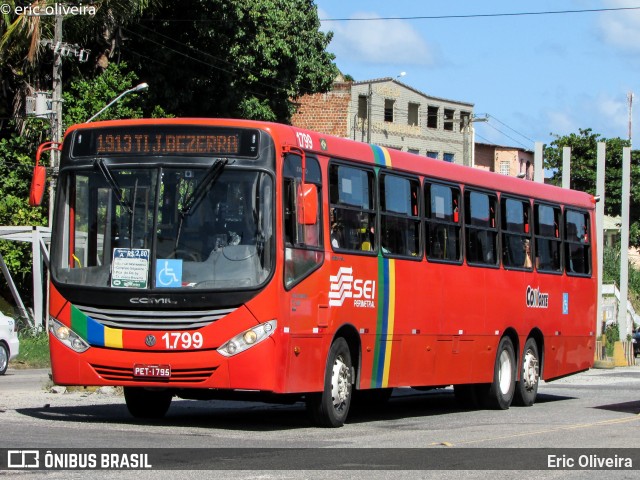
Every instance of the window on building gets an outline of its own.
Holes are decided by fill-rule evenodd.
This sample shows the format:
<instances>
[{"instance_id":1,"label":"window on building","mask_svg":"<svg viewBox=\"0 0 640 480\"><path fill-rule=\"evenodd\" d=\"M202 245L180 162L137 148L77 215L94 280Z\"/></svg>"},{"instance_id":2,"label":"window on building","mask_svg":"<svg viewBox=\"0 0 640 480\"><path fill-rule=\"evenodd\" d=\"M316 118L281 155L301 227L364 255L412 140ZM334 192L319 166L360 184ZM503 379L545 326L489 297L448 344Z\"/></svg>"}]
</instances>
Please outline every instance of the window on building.
<instances>
[{"instance_id":1,"label":"window on building","mask_svg":"<svg viewBox=\"0 0 640 480\"><path fill-rule=\"evenodd\" d=\"M444 161L449 163L453 163L455 159L455 155L452 153L444 153L443 155L443 159Z\"/></svg>"},{"instance_id":2,"label":"window on building","mask_svg":"<svg viewBox=\"0 0 640 480\"><path fill-rule=\"evenodd\" d=\"M331 243L334 250L348 250L362 252L372 252L376 250L374 227L376 223L375 202L375 190L374 171L344 165L332 164L329 171L330 217Z\"/></svg>"},{"instance_id":3,"label":"window on building","mask_svg":"<svg viewBox=\"0 0 640 480\"><path fill-rule=\"evenodd\" d=\"M428 151L426 156L430 158L437 159L439 158L439 153L436 151Z\"/></svg>"},{"instance_id":4,"label":"window on building","mask_svg":"<svg viewBox=\"0 0 640 480\"><path fill-rule=\"evenodd\" d=\"M434 183L425 183L425 231L427 254L427 258L431 260L454 261L461 262L461 242L460 235L461 231L459 214L460 190L456 187Z\"/></svg>"},{"instance_id":5,"label":"window on building","mask_svg":"<svg viewBox=\"0 0 640 480\"><path fill-rule=\"evenodd\" d=\"M368 115L368 107L367 96L365 95L359 95L358 100L358 118L362 119L366 119Z\"/></svg>"},{"instance_id":6,"label":"window on building","mask_svg":"<svg viewBox=\"0 0 640 480\"><path fill-rule=\"evenodd\" d=\"M530 213L530 205L528 201L502 197L501 202L502 226L502 256L504 268L516 268L533 269L531 237L531 231L529 223Z\"/></svg>"},{"instance_id":7,"label":"window on building","mask_svg":"<svg viewBox=\"0 0 640 480\"><path fill-rule=\"evenodd\" d=\"M383 255L420 258L420 242L419 191L420 185L418 180L389 174L381 175L380 185L381 217L381 235L380 242Z\"/></svg>"},{"instance_id":8,"label":"window on building","mask_svg":"<svg viewBox=\"0 0 640 480\"><path fill-rule=\"evenodd\" d=\"M444 130L453 131L454 120L454 110L448 109L444 109L444 124L443 126Z\"/></svg>"},{"instance_id":9,"label":"window on building","mask_svg":"<svg viewBox=\"0 0 640 480\"><path fill-rule=\"evenodd\" d=\"M510 162L508 161L500 161L499 169L499 173L503 174L504 175L509 175L510 173Z\"/></svg>"},{"instance_id":10,"label":"window on building","mask_svg":"<svg viewBox=\"0 0 640 480\"><path fill-rule=\"evenodd\" d=\"M496 210L497 198L495 195L481 192L469 191L465 191L466 253L467 262L471 264L477 264L498 266L497 243L497 237L498 233L496 221Z\"/></svg>"},{"instance_id":11,"label":"window on building","mask_svg":"<svg viewBox=\"0 0 640 480\"><path fill-rule=\"evenodd\" d=\"M561 214L560 207L541 204L536 204L534 207L534 219L535 251L536 263L538 271L547 272L559 273L562 271L561 256L561 249L560 224Z\"/></svg>"},{"instance_id":12,"label":"window on building","mask_svg":"<svg viewBox=\"0 0 640 480\"><path fill-rule=\"evenodd\" d=\"M587 275L591 273L590 237L589 232L589 218L588 213L567 209L565 212L565 268L568 274L576 274Z\"/></svg>"},{"instance_id":13,"label":"window on building","mask_svg":"<svg viewBox=\"0 0 640 480\"><path fill-rule=\"evenodd\" d=\"M430 128L436 129L438 126L438 120L439 108L434 106L428 106L427 113L427 127Z\"/></svg>"},{"instance_id":14,"label":"window on building","mask_svg":"<svg viewBox=\"0 0 640 480\"><path fill-rule=\"evenodd\" d=\"M418 126L419 124L419 106L421 105L414 103L409 103L408 106L408 125L413 126Z\"/></svg>"},{"instance_id":15,"label":"window on building","mask_svg":"<svg viewBox=\"0 0 640 480\"><path fill-rule=\"evenodd\" d=\"M395 100L389 99L385 99L384 114L384 121L387 122L393 122L394 120L394 108Z\"/></svg>"}]
</instances>

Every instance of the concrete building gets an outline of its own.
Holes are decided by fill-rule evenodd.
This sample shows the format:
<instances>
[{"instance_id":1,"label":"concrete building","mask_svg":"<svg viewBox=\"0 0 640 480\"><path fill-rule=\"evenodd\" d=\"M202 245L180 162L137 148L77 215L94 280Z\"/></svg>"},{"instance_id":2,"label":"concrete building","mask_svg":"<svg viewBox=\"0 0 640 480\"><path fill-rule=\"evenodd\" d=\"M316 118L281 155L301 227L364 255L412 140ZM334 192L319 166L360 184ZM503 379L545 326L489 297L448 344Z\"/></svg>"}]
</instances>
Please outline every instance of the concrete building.
<instances>
[{"instance_id":1,"label":"concrete building","mask_svg":"<svg viewBox=\"0 0 640 480\"><path fill-rule=\"evenodd\" d=\"M299 98L297 111L292 118L292 125L299 127L379 145L457 163L471 165L473 139L472 141L471 121L473 114L473 104L430 96L390 77L357 82L347 82L340 76L334 83L332 91L320 94L308 95Z\"/></svg>"},{"instance_id":2,"label":"concrete building","mask_svg":"<svg viewBox=\"0 0 640 480\"><path fill-rule=\"evenodd\" d=\"M521 176L528 180L533 180L534 172L534 152L527 149L483 143L475 143L473 166L478 168L511 176Z\"/></svg>"}]
</instances>

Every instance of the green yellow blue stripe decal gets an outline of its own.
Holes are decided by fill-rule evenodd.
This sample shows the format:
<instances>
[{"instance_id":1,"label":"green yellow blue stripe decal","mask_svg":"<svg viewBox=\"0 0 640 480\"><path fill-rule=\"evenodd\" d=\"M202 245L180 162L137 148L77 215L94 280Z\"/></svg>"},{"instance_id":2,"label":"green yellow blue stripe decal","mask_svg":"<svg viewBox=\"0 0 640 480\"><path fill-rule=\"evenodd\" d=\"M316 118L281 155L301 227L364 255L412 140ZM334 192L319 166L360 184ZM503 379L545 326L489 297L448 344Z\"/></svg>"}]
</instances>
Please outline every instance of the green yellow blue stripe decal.
<instances>
[{"instance_id":1,"label":"green yellow blue stripe decal","mask_svg":"<svg viewBox=\"0 0 640 480\"><path fill-rule=\"evenodd\" d=\"M371 383L371 388L384 388L388 386L390 366L391 364L395 317L395 260L378 256L378 292L377 339L374 350L373 369Z\"/></svg>"},{"instance_id":2,"label":"green yellow blue stripe decal","mask_svg":"<svg viewBox=\"0 0 640 480\"><path fill-rule=\"evenodd\" d=\"M71 308L71 326L72 330L93 346L100 346L123 349L123 331L120 329L115 329L104 326L82 312L72 305Z\"/></svg>"},{"instance_id":3,"label":"green yellow blue stripe decal","mask_svg":"<svg viewBox=\"0 0 640 480\"><path fill-rule=\"evenodd\" d=\"M374 155L374 159L377 166L385 166L391 169L392 165L391 158L389 152L385 147L381 147L376 145L371 145L372 150Z\"/></svg>"}]
</instances>

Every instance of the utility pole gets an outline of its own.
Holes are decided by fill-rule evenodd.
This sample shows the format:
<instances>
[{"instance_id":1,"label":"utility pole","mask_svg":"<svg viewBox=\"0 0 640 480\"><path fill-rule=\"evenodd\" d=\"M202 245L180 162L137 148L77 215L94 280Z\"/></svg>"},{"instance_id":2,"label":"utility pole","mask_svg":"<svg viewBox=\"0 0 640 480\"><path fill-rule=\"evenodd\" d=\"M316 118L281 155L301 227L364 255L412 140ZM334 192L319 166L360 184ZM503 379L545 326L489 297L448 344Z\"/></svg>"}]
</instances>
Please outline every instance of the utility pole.
<instances>
[{"instance_id":1,"label":"utility pole","mask_svg":"<svg viewBox=\"0 0 640 480\"><path fill-rule=\"evenodd\" d=\"M371 125L372 103L372 84L370 83L368 84L367 105L367 143L371 143Z\"/></svg>"},{"instance_id":2,"label":"utility pole","mask_svg":"<svg viewBox=\"0 0 640 480\"><path fill-rule=\"evenodd\" d=\"M628 106L628 133L629 145L631 148L632 144L632 109L633 99L634 95L632 91L627 94Z\"/></svg>"},{"instance_id":3,"label":"utility pole","mask_svg":"<svg viewBox=\"0 0 640 480\"><path fill-rule=\"evenodd\" d=\"M62 27L63 15L55 15L55 23L53 45L54 54L53 73L53 84L52 105L53 111L51 125L52 132L51 134L53 142L60 142L62 137L62 37ZM50 162L51 172L51 179L49 189L49 220L48 224L51 228L53 221L53 211L55 190L57 181L58 171L58 151L52 148Z\"/></svg>"}]
</instances>

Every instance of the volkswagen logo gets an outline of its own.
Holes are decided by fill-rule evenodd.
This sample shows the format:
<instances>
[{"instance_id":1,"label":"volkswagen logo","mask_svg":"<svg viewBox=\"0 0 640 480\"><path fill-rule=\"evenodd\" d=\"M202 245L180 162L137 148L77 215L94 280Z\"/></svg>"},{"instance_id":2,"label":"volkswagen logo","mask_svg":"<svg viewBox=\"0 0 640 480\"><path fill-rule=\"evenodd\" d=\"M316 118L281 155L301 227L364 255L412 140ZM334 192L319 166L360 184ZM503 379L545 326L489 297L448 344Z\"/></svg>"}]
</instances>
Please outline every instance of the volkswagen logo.
<instances>
[{"instance_id":1,"label":"volkswagen logo","mask_svg":"<svg viewBox=\"0 0 640 480\"><path fill-rule=\"evenodd\" d=\"M145 339L145 344L149 347L153 347L156 343L156 339L154 335L148 335Z\"/></svg>"}]
</instances>

